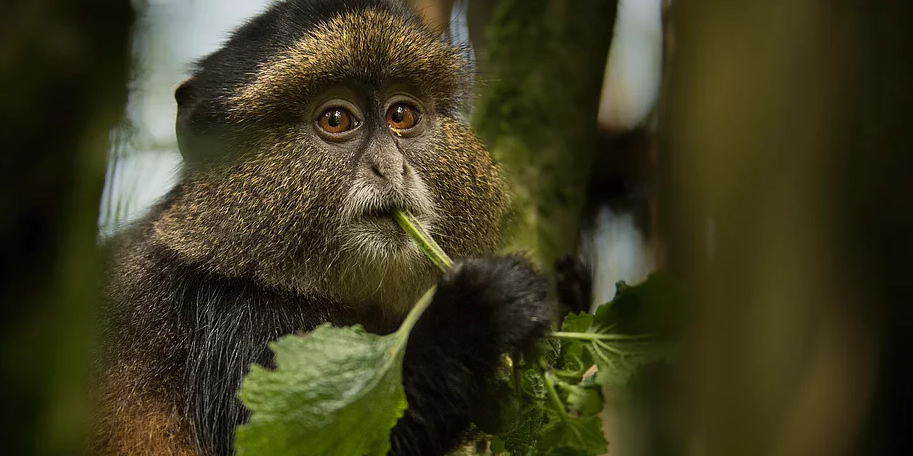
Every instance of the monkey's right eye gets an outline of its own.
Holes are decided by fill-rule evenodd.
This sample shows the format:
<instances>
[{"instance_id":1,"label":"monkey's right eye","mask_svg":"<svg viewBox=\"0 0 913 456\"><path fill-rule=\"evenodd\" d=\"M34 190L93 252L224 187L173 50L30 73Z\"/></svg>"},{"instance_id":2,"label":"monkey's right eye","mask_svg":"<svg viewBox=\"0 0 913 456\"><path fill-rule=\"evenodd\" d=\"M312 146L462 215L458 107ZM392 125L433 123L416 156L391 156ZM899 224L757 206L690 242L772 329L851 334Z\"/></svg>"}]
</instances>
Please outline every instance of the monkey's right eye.
<instances>
[{"instance_id":1,"label":"monkey's right eye","mask_svg":"<svg viewBox=\"0 0 913 456\"><path fill-rule=\"evenodd\" d=\"M343 108L329 108L322 113L318 119L317 123L320 128L328 133L334 134L343 133L357 127L357 122L351 112Z\"/></svg>"}]
</instances>

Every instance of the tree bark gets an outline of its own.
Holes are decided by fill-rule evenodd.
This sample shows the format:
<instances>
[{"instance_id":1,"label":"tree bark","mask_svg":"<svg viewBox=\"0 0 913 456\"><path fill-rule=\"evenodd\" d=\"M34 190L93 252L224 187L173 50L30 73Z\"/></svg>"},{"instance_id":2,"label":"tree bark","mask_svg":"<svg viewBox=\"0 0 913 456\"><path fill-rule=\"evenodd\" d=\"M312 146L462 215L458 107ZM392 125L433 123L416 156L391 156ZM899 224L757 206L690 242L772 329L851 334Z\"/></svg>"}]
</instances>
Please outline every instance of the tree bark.
<instances>
[{"instance_id":1,"label":"tree bark","mask_svg":"<svg viewBox=\"0 0 913 456\"><path fill-rule=\"evenodd\" d=\"M495 158L503 164L515 197L512 228L506 238L508 248L528 250L541 265L550 270L558 257L576 252L581 210L585 202L593 156L599 95L615 19L617 0L585 0L574 2L558 0L501 0L495 8L489 28L479 84L481 99L476 103L472 122L474 130L486 141Z\"/></svg>"}]
</instances>

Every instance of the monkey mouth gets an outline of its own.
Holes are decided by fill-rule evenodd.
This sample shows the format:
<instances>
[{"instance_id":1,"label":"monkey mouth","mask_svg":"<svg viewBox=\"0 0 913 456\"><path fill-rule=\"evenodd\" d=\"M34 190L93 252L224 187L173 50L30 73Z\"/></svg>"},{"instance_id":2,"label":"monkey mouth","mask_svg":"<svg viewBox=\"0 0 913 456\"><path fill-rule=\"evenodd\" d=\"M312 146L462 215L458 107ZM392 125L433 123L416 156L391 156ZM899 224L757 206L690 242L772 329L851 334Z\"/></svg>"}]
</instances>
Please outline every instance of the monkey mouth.
<instances>
[{"instance_id":1,"label":"monkey mouth","mask_svg":"<svg viewBox=\"0 0 913 456\"><path fill-rule=\"evenodd\" d=\"M393 193L367 192L361 191L350 194L343 213L345 219L356 222L360 220L385 219L393 220L393 211L398 210L408 212L417 217L428 216L433 213L433 205L423 191L413 192Z\"/></svg>"},{"instance_id":2,"label":"monkey mouth","mask_svg":"<svg viewBox=\"0 0 913 456\"><path fill-rule=\"evenodd\" d=\"M401 252L410 251L413 243L407 234L399 225L392 214L396 210L411 213L426 230L432 230L437 221L436 211L429 192L420 179L416 179L413 184L402 188L386 188L370 185L356 185L352 187L342 208L343 234L353 246L360 246L373 254L380 252Z\"/></svg>"},{"instance_id":3,"label":"monkey mouth","mask_svg":"<svg viewBox=\"0 0 913 456\"><path fill-rule=\"evenodd\" d=\"M345 230L349 236L354 236L358 244L371 245L378 249L401 248L411 245L412 241L404 230L400 227L393 214L397 210L412 214L421 225L427 230L432 228L435 224L434 211L419 201L414 201L410 198L373 198L362 202L358 210L348 213L348 226Z\"/></svg>"},{"instance_id":4,"label":"monkey mouth","mask_svg":"<svg viewBox=\"0 0 913 456\"><path fill-rule=\"evenodd\" d=\"M395 209L410 213L417 218L429 223L435 220L435 205L432 200L431 193L418 172L412 172L410 178L400 182L390 182L382 184L358 176L352 183L342 207L342 216L344 222L359 224L389 221L395 228L400 229L392 216Z\"/></svg>"},{"instance_id":5,"label":"monkey mouth","mask_svg":"<svg viewBox=\"0 0 913 456\"><path fill-rule=\"evenodd\" d=\"M427 193L419 191L408 193L351 192L343 210L343 224L340 228L343 249L347 252L348 259L359 268L382 264L386 271L391 270L412 271L426 262L419 248L393 216L395 210L411 213L419 224L428 232L434 232L438 221L435 209Z\"/></svg>"},{"instance_id":6,"label":"monkey mouth","mask_svg":"<svg viewBox=\"0 0 913 456\"><path fill-rule=\"evenodd\" d=\"M383 204L372 207L366 208L356 222L362 226L374 228L371 230L383 232L398 238L400 234L405 234L393 215L396 210L404 212L410 213L417 218L427 219L422 209L414 205L402 204L397 204L392 203Z\"/></svg>"},{"instance_id":7,"label":"monkey mouth","mask_svg":"<svg viewBox=\"0 0 913 456\"><path fill-rule=\"evenodd\" d=\"M385 204L383 205L366 209L364 213L364 217L371 218L391 218L392 220L394 210L399 209L404 211L408 211L408 209L404 209L399 207L395 204Z\"/></svg>"},{"instance_id":8,"label":"monkey mouth","mask_svg":"<svg viewBox=\"0 0 913 456\"><path fill-rule=\"evenodd\" d=\"M414 204L410 204L406 202L389 202L366 208L363 212L361 218L370 219L387 219L395 221L394 214L396 210L403 212L408 213L418 218L427 218L428 211L419 205Z\"/></svg>"}]
</instances>

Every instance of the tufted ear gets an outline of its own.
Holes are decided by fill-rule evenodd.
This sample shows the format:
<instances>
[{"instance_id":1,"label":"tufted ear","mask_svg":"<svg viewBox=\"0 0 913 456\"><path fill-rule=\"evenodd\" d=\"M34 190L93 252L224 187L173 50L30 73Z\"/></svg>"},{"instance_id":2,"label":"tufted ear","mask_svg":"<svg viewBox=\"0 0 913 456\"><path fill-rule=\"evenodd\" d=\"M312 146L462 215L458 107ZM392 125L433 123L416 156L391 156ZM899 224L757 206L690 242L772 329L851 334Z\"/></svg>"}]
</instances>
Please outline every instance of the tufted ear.
<instances>
[{"instance_id":1,"label":"tufted ear","mask_svg":"<svg viewBox=\"0 0 913 456\"><path fill-rule=\"evenodd\" d=\"M193 140L194 132L192 126L194 114L199 104L200 98L196 80L192 78L183 82L176 90L174 95L178 106L176 119L175 130L179 148L185 161L191 160L191 156L195 155L192 150L194 141Z\"/></svg>"}]
</instances>

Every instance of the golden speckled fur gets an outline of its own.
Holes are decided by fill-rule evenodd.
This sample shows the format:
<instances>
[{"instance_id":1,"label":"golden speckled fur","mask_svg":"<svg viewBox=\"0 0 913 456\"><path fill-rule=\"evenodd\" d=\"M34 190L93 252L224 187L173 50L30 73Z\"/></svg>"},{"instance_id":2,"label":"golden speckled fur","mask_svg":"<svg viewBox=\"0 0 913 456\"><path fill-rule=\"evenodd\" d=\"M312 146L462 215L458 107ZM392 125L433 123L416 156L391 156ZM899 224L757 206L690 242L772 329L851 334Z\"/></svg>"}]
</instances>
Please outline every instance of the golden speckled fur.
<instances>
[{"instance_id":1,"label":"golden speckled fur","mask_svg":"<svg viewBox=\"0 0 913 456\"><path fill-rule=\"evenodd\" d=\"M310 88L310 81L318 80L331 81L344 75L351 75L371 69L371 78L406 81L433 81L433 85L421 87L430 98L443 105L465 103L461 97L468 89L470 67L457 48L446 43L423 27L385 11L370 9L359 13L344 13L317 27L284 52L261 65L253 82L230 96L231 114L242 118L268 113L276 106Z\"/></svg>"}]
</instances>

